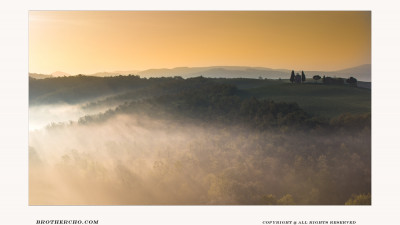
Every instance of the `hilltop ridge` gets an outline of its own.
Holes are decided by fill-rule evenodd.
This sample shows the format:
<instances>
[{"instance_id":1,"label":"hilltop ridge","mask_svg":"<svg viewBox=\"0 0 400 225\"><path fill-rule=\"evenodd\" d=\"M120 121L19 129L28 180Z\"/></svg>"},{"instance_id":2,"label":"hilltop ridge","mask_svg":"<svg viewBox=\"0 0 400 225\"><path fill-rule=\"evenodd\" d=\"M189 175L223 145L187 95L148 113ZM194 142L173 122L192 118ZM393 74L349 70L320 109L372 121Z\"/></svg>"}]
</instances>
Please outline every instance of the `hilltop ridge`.
<instances>
[{"instance_id":1,"label":"hilltop ridge","mask_svg":"<svg viewBox=\"0 0 400 225\"><path fill-rule=\"evenodd\" d=\"M196 77L200 76L214 78L252 78L256 79L260 78L265 79L288 79L290 75L291 69L275 69L263 67L230 66L212 66L208 67L177 67L169 69L168 68L150 69L140 71L140 70L117 71L109 72L100 72L92 74L85 74L83 75L103 77L134 74L143 77L167 77L180 76L184 78ZM306 77L311 78L315 75L347 78L352 76L361 81L371 82L371 63L335 71L311 71L305 70ZM64 72L57 71L50 75L29 73L30 76L37 79L41 79L50 77L71 76Z\"/></svg>"}]
</instances>

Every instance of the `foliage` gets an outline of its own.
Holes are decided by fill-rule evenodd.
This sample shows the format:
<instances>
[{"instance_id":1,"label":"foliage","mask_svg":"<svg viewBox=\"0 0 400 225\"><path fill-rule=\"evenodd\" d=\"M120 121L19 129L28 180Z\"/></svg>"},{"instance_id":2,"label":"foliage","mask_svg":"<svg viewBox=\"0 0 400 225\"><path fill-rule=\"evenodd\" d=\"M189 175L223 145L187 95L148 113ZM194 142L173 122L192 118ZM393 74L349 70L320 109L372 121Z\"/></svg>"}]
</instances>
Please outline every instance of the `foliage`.
<instances>
[{"instance_id":1,"label":"foliage","mask_svg":"<svg viewBox=\"0 0 400 225\"><path fill-rule=\"evenodd\" d=\"M282 198L277 201L277 204L282 205L295 205L295 202L292 195L288 194L286 194L286 195L282 197Z\"/></svg>"},{"instance_id":2,"label":"foliage","mask_svg":"<svg viewBox=\"0 0 400 225\"><path fill-rule=\"evenodd\" d=\"M262 197L260 204L265 205L275 205L277 204L277 200L275 196L271 194L267 195L266 195Z\"/></svg>"},{"instance_id":3,"label":"foliage","mask_svg":"<svg viewBox=\"0 0 400 225\"><path fill-rule=\"evenodd\" d=\"M302 73L301 78L303 84L306 80L306 77L304 73L304 71L302 71Z\"/></svg>"},{"instance_id":4,"label":"foliage","mask_svg":"<svg viewBox=\"0 0 400 225\"><path fill-rule=\"evenodd\" d=\"M295 75L294 70L292 70L290 78L290 82L293 83L295 79Z\"/></svg>"},{"instance_id":5,"label":"foliage","mask_svg":"<svg viewBox=\"0 0 400 225\"><path fill-rule=\"evenodd\" d=\"M314 75L313 78L316 82L320 79L321 79L321 76L319 75Z\"/></svg>"},{"instance_id":6,"label":"foliage","mask_svg":"<svg viewBox=\"0 0 400 225\"><path fill-rule=\"evenodd\" d=\"M339 128L349 130L355 130L370 129L371 125L371 114L367 113L359 115L355 115L347 113L341 115L337 117L332 118L330 122L330 127L333 128Z\"/></svg>"},{"instance_id":7,"label":"foliage","mask_svg":"<svg viewBox=\"0 0 400 225\"><path fill-rule=\"evenodd\" d=\"M357 79L353 77L348 78L350 79L346 79L346 82L350 84L352 86L357 86Z\"/></svg>"},{"instance_id":8,"label":"foliage","mask_svg":"<svg viewBox=\"0 0 400 225\"><path fill-rule=\"evenodd\" d=\"M346 201L345 205L371 205L371 194L370 193L366 194L352 195L350 199L347 201Z\"/></svg>"}]
</instances>

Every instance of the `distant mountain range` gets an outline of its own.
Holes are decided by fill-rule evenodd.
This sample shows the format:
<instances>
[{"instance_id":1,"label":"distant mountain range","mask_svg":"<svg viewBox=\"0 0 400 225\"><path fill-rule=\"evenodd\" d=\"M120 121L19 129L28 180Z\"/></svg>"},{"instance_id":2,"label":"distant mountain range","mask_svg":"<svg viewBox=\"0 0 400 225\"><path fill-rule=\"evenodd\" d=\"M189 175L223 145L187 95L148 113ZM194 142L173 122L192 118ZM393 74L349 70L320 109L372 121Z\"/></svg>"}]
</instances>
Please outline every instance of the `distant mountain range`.
<instances>
[{"instance_id":1,"label":"distant mountain range","mask_svg":"<svg viewBox=\"0 0 400 225\"><path fill-rule=\"evenodd\" d=\"M255 78L280 79L289 79L291 70L287 69L275 69L260 67L223 66L213 66L211 67L179 67L171 69L150 69L141 71L137 70L106 72L101 72L93 74L86 74L90 76L97 76L101 77L134 74L143 77L161 77L180 76L184 78L202 76L206 77L231 78ZM371 63L359 66L335 71L304 71L308 79L315 75L347 78L352 76L361 81L371 82ZM31 73L28 75L37 79L41 79L50 77L67 76L72 76L69 74L58 71L50 75ZM301 71L294 71L297 72L301 73Z\"/></svg>"},{"instance_id":2,"label":"distant mountain range","mask_svg":"<svg viewBox=\"0 0 400 225\"><path fill-rule=\"evenodd\" d=\"M371 64L366 64L359 66L345 69L336 71L329 71L325 72L317 71L305 71L306 74L313 74L313 75L317 74L322 76L323 75L333 77L340 77L347 78L351 76L356 78L356 79L360 81L371 82Z\"/></svg>"},{"instance_id":3,"label":"distant mountain range","mask_svg":"<svg viewBox=\"0 0 400 225\"><path fill-rule=\"evenodd\" d=\"M54 77L51 75L42 74L34 73L29 73L29 77L31 77L37 79L42 79Z\"/></svg>"}]
</instances>

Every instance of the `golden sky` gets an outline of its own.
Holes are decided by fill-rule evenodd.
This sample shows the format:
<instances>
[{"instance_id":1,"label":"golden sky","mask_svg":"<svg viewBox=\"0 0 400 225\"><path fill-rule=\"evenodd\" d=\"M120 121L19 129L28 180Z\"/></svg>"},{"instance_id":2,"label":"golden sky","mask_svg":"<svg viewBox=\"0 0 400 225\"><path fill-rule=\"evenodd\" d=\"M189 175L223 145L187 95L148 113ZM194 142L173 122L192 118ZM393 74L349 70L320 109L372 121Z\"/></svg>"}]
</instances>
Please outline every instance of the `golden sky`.
<instances>
[{"instance_id":1,"label":"golden sky","mask_svg":"<svg viewBox=\"0 0 400 225\"><path fill-rule=\"evenodd\" d=\"M162 68L210 66L253 66L302 70L336 70L371 63L371 13L367 11L323 12L315 11L168 11L29 11L29 72L49 74L58 71L74 74L88 74L97 72L123 70L141 70L155 68Z\"/></svg>"}]
</instances>

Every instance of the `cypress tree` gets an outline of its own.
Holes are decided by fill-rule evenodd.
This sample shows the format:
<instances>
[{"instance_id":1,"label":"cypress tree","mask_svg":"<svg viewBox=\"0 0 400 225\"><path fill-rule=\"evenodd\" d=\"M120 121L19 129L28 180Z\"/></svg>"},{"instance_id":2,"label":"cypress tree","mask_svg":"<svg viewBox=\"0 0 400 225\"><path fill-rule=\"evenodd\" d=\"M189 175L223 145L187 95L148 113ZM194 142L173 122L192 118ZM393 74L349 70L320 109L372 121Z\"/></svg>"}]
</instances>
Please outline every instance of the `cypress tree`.
<instances>
[{"instance_id":1,"label":"cypress tree","mask_svg":"<svg viewBox=\"0 0 400 225\"><path fill-rule=\"evenodd\" d=\"M290 79L291 83L293 83L295 79L295 77L294 70L292 70Z\"/></svg>"},{"instance_id":2,"label":"cypress tree","mask_svg":"<svg viewBox=\"0 0 400 225\"><path fill-rule=\"evenodd\" d=\"M302 82L304 83L306 79L304 72L302 70Z\"/></svg>"}]
</instances>

